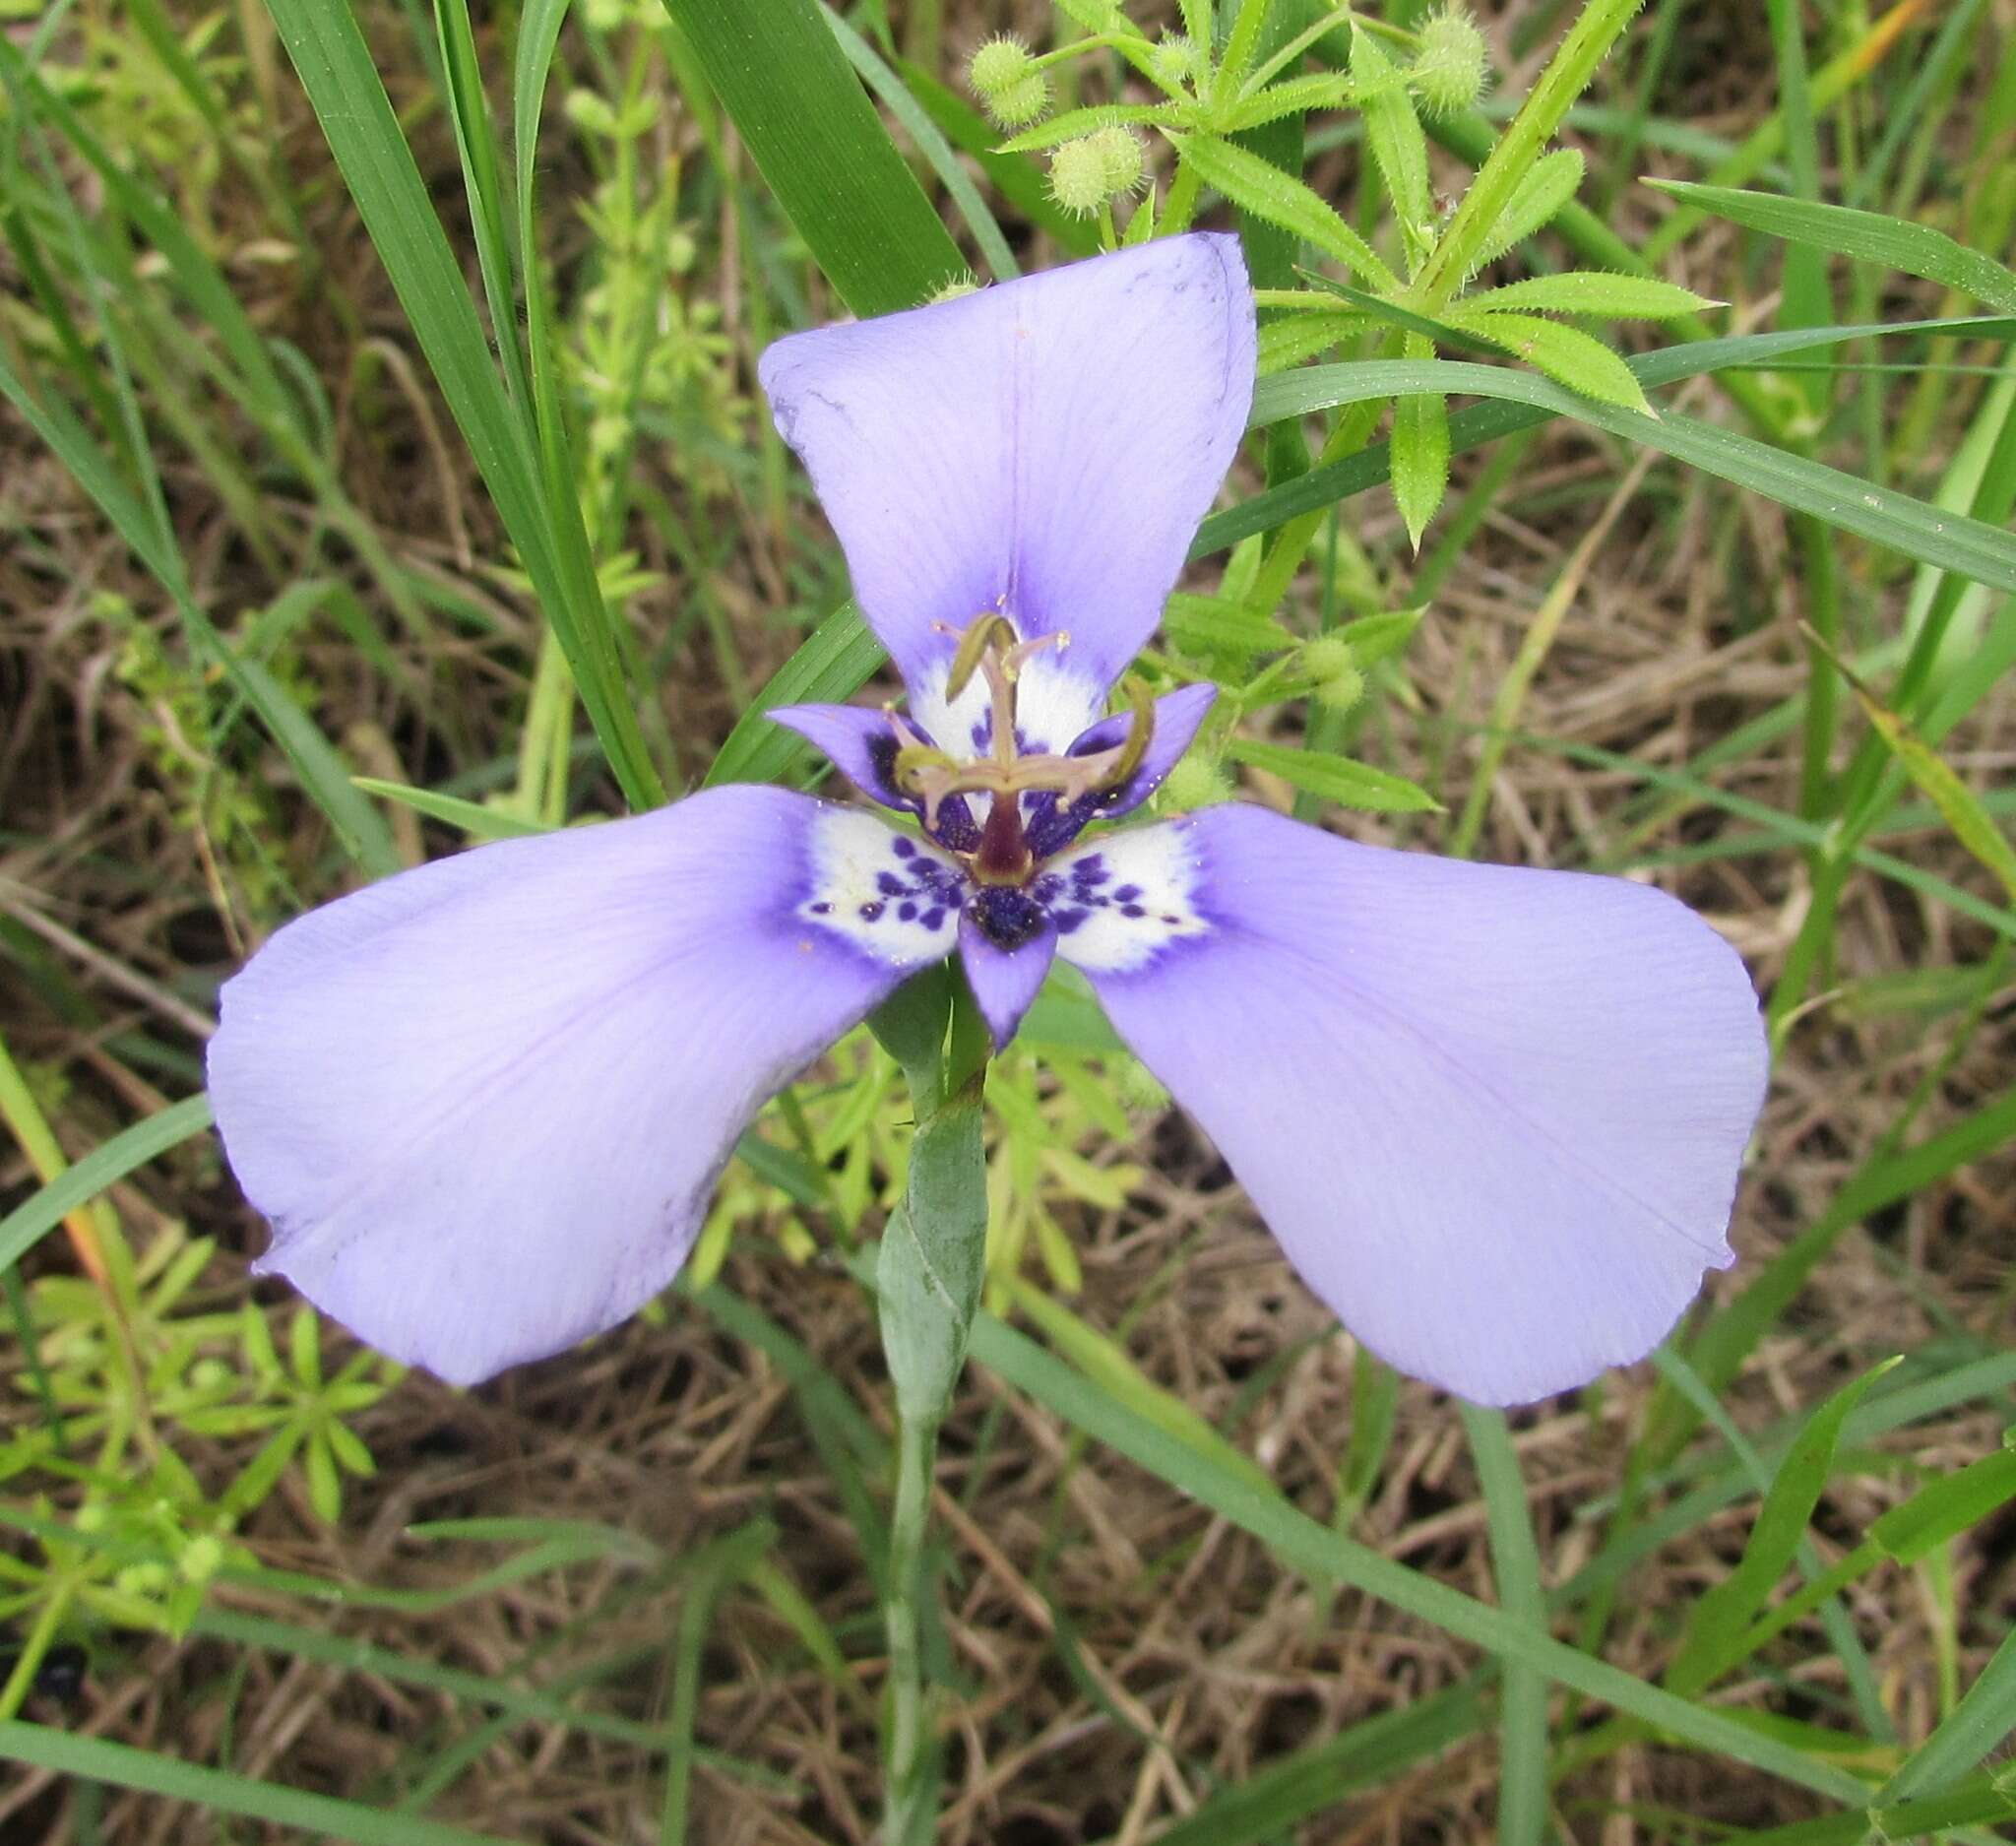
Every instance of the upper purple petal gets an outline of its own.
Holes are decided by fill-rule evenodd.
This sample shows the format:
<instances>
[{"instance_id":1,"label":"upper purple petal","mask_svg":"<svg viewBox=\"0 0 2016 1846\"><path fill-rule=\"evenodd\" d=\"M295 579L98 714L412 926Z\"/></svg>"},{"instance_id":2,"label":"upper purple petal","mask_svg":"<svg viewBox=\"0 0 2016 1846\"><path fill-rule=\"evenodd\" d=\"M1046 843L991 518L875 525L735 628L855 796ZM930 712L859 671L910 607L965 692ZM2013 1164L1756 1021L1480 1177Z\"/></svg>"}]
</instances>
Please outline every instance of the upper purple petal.
<instances>
[{"instance_id":1,"label":"upper purple petal","mask_svg":"<svg viewBox=\"0 0 2016 1846\"><path fill-rule=\"evenodd\" d=\"M933 928L866 912L885 864L917 864L920 852L869 816L777 790L727 786L638 818L492 845L401 875L315 911L282 929L221 991L222 1023L209 1050L209 1085L228 1159L249 1198L273 1222L274 1243L263 1261L373 1346L464 1384L563 1348L623 1319L673 1277L698 1234L719 1171L763 1101L923 963L949 952L957 921L942 915Z\"/></svg>"},{"instance_id":2,"label":"upper purple petal","mask_svg":"<svg viewBox=\"0 0 2016 1846\"><path fill-rule=\"evenodd\" d=\"M1224 806L1098 843L1109 889L1134 888L1133 920L1111 903L1063 936L1061 952L1087 971L1120 1035L1213 1137L1306 1282L1370 1348L1401 1369L1484 1404L1533 1401L1649 1353L1696 1293L1704 1270L1732 1260L1724 1237L1742 1153L1763 1095L1768 1054L1754 994L1740 959L1705 923L1662 892L1613 878L1479 865L1356 846L1252 806Z\"/></svg>"},{"instance_id":3,"label":"upper purple petal","mask_svg":"<svg viewBox=\"0 0 2016 1846\"><path fill-rule=\"evenodd\" d=\"M781 433L803 459L848 557L856 598L915 695L941 688L952 642L935 624L963 628L985 610L1004 609L1024 636L1069 631L1063 663L1089 688L1088 713L1152 633L1195 533L1229 464L1247 416L1255 370L1254 308L1236 237L1195 233L1077 263L925 308L788 337L767 350L758 368Z\"/></svg>"}]
</instances>

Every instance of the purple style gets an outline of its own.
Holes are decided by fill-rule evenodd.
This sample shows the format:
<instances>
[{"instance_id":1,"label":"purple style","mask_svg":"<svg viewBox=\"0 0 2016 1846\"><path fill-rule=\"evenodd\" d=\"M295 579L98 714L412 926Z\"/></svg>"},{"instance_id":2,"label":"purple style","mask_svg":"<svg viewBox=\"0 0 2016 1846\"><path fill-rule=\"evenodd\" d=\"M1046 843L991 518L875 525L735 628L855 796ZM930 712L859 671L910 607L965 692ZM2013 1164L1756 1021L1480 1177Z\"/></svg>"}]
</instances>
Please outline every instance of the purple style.
<instances>
[{"instance_id":1,"label":"purple style","mask_svg":"<svg viewBox=\"0 0 2016 1846\"><path fill-rule=\"evenodd\" d=\"M1305 1281L1357 1337L1395 1366L1484 1404L1533 1401L1647 1354L1730 1251L1725 1234L1739 1163L1766 1082L1765 1039L1743 964L1709 926L1660 891L1610 878L1466 864L1363 847L1246 804L1105 831L1149 797L1193 739L1213 693L1193 686L1107 717L1108 694L1147 639L1242 434L1254 376L1254 310L1235 238L1194 234L1092 260L919 310L781 340L760 366L781 432L805 462L846 552L860 605L906 680L903 714L811 705L772 713L824 750L860 793L906 819L903 831L868 812L770 788L723 787L637 818L479 848L344 898L283 928L224 989L209 1083L231 1166L276 1234L262 1262L377 1347L466 1384L616 1325L676 1275L737 1138L766 1100L914 972L956 951L997 1044L1011 1038L1056 956L1085 973L1121 1036L1218 1144Z\"/></svg>"}]
</instances>

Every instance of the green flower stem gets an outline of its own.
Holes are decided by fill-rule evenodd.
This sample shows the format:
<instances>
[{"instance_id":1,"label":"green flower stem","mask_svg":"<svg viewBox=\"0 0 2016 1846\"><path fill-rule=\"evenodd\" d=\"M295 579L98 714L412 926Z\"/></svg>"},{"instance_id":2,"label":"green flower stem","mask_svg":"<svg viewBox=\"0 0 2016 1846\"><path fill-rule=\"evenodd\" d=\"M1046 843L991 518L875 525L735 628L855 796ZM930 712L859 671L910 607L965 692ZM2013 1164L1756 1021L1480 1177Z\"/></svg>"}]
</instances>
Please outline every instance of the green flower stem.
<instances>
[{"instance_id":1,"label":"green flower stem","mask_svg":"<svg viewBox=\"0 0 2016 1846\"><path fill-rule=\"evenodd\" d=\"M877 1255L876 1282L881 1329L898 1414L898 1467L884 1606L888 1652L884 1846L920 1846L930 1838L937 1778L933 1770L933 1714L920 1644L924 1554L937 1434L958 1383L984 1272L988 1205L980 1102L990 1040L962 978L941 967L916 978L871 1018L871 1027L906 1071L917 1124L903 1199L892 1213Z\"/></svg>"},{"instance_id":2,"label":"green flower stem","mask_svg":"<svg viewBox=\"0 0 2016 1846\"><path fill-rule=\"evenodd\" d=\"M922 1670L921 1612L923 1561L938 1422L906 1415L900 1417L896 1496L891 1525L885 1622L889 1652L888 1701L889 1725L885 1764L885 1821L882 1846L907 1846L929 1837L934 1780L928 1773L929 1700Z\"/></svg>"}]
</instances>

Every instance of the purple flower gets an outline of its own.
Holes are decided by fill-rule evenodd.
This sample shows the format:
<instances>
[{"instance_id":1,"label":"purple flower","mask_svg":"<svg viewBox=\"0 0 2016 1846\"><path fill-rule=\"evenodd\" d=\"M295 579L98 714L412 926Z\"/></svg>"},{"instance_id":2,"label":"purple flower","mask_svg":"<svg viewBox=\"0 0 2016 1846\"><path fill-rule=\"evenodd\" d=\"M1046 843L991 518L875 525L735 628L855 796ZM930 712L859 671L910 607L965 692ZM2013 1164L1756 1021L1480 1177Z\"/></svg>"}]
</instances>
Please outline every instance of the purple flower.
<instances>
[{"instance_id":1,"label":"purple flower","mask_svg":"<svg viewBox=\"0 0 2016 1846\"><path fill-rule=\"evenodd\" d=\"M913 829L776 788L723 787L639 818L479 848L344 898L282 929L225 989L209 1081L231 1165L276 1233L264 1262L377 1347L466 1383L618 1323L676 1274L736 1138L765 1100L915 971L958 951L996 1041L1011 1036L1056 955L1086 974L1120 1035L1214 1139L1306 1281L1357 1336L1394 1365L1481 1402L1531 1401L1647 1353L1729 1250L1724 1229L1767 1063L1755 1001L1739 958L1693 914L1656 890L1603 877L1482 866L1358 846L1248 804L1084 836L1139 805L1188 745L1213 694L1193 687L1107 719L1107 692L1146 640L1241 435L1254 374L1253 305L1234 239L1196 234L1082 263L914 312L786 338L765 354L761 379L840 536L860 604L909 686L906 716L817 705L777 712Z\"/></svg>"}]
</instances>

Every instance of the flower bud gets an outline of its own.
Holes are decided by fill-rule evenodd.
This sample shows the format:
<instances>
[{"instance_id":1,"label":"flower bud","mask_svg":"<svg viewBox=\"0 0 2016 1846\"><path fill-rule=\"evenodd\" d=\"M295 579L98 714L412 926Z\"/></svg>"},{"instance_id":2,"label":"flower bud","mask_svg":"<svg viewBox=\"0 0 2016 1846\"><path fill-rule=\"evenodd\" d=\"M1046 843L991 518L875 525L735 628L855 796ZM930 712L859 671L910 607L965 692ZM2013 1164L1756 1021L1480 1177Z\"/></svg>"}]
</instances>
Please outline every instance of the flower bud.
<instances>
[{"instance_id":1,"label":"flower bud","mask_svg":"<svg viewBox=\"0 0 2016 1846\"><path fill-rule=\"evenodd\" d=\"M1318 703L1335 712L1344 712L1356 704L1363 696L1366 682L1362 671L1354 667L1350 667L1316 685L1314 695Z\"/></svg>"},{"instance_id":2,"label":"flower bud","mask_svg":"<svg viewBox=\"0 0 2016 1846\"><path fill-rule=\"evenodd\" d=\"M1483 93L1487 78L1487 48L1482 33L1468 12L1454 1L1424 21L1418 31L1418 52L1408 73L1410 86L1425 111L1437 116L1457 113L1474 105Z\"/></svg>"},{"instance_id":3,"label":"flower bud","mask_svg":"<svg viewBox=\"0 0 2016 1846\"><path fill-rule=\"evenodd\" d=\"M1073 216L1089 217L1105 204L1110 195L1106 182L1106 158L1091 136L1063 142L1052 153L1049 175L1049 192L1056 205Z\"/></svg>"},{"instance_id":4,"label":"flower bud","mask_svg":"<svg viewBox=\"0 0 2016 1846\"><path fill-rule=\"evenodd\" d=\"M564 113L575 126L586 132L607 137L615 134L617 126L616 112L605 99L590 90L578 89L568 93L563 104Z\"/></svg>"},{"instance_id":5,"label":"flower bud","mask_svg":"<svg viewBox=\"0 0 2016 1846\"><path fill-rule=\"evenodd\" d=\"M1169 1092L1137 1058L1114 1058L1110 1067L1117 1095L1124 1108L1145 1113L1163 1113L1172 1105Z\"/></svg>"},{"instance_id":6,"label":"flower bud","mask_svg":"<svg viewBox=\"0 0 2016 1846\"><path fill-rule=\"evenodd\" d=\"M1087 139L1098 149L1102 163L1108 198L1133 194L1142 184L1145 174L1145 148L1139 137L1125 127L1113 125L1098 131Z\"/></svg>"},{"instance_id":7,"label":"flower bud","mask_svg":"<svg viewBox=\"0 0 2016 1846\"><path fill-rule=\"evenodd\" d=\"M1201 47L1186 34L1166 32L1148 53L1148 64L1156 80L1166 87L1177 88L1195 84L1209 73L1209 60Z\"/></svg>"},{"instance_id":8,"label":"flower bud","mask_svg":"<svg viewBox=\"0 0 2016 1846\"><path fill-rule=\"evenodd\" d=\"M1335 678L1339 674L1354 669L1356 663L1350 643L1336 636L1326 636L1305 643L1299 652L1298 666L1309 680L1319 683Z\"/></svg>"},{"instance_id":9,"label":"flower bud","mask_svg":"<svg viewBox=\"0 0 2016 1846\"><path fill-rule=\"evenodd\" d=\"M1075 216L1089 217L1113 199L1137 189L1145 174L1145 152L1139 139L1122 126L1110 125L1086 136L1060 144L1051 157L1049 192L1058 207Z\"/></svg>"},{"instance_id":10,"label":"flower bud","mask_svg":"<svg viewBox=\"0 0 2016 1846\"><path fill-rule=\"evenodd\" d=\"M1228 778L1217 765L1198 755L1190 755L1179 760L1169 773L1159 793L1159 804L1165 811L1183 812L1219 803L1229 798L1232 791Z\"/></svg>"},{"instance_id":11,"label":"flower bud","mask_svg":"<svg viewBox=\"0 0 2016 1846\"><path fill-rule=\"evenodd\" d=\"M974 55L969 68L969 86L997 126L1010 130L1027 126L1044 114L1049 101L1048 81L1021 41L1006 35L987 40Z\"/></svg>"}]
</instances>

